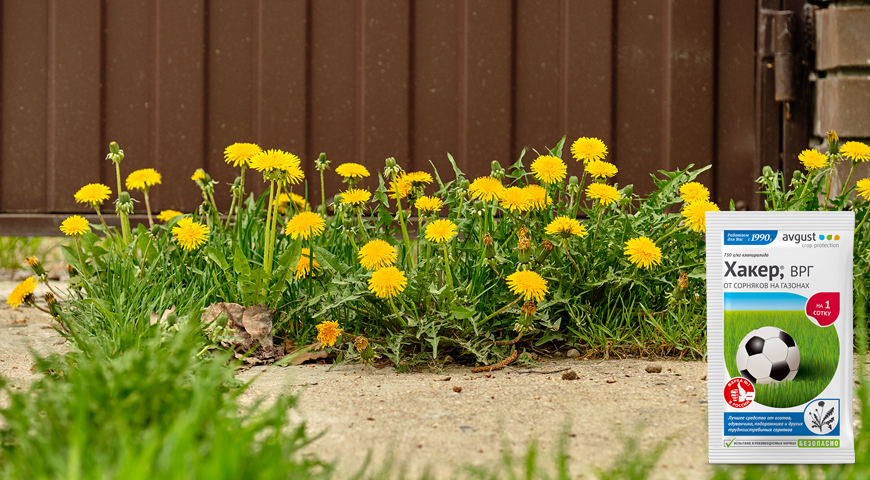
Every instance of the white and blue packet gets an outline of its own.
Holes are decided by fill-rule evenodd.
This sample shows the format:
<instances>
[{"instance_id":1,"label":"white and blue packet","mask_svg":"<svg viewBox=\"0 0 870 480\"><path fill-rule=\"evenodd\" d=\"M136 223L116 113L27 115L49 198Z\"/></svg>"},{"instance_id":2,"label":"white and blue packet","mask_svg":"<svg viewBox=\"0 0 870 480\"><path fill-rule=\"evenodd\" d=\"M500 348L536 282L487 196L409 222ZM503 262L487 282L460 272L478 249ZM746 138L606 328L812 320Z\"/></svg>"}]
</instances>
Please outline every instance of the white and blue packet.
<instances>
[{"instance_id":1,"label":"white and blue packet","mask_svg":"<svg viewBox=\"0 0 870 480\"><path fill-rule=\"evenodd\" d=\"M852 411L853 377L853 233L855 225L854 212L708 212L706 216L706 252L708 347L709 462L719 464L739 463L814 464L855 463Z\"/></svg>"}]
</instances>

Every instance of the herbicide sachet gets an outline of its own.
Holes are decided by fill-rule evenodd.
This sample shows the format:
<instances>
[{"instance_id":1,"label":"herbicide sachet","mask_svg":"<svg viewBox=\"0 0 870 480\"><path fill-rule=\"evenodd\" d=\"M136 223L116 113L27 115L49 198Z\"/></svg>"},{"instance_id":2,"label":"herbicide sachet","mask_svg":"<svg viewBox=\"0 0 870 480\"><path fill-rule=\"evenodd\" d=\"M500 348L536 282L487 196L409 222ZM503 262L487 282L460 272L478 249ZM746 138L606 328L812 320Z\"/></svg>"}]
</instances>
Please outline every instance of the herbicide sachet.
<instances>
[{"instance_id":1,"label":"herbicide sachet","mask_svg":"<svg viewBox=\"0 0 870 480\"><path fill-rule=\"evenodd\" d=\"M710 463L855 463L852 411L853 325L852 296L854 212L708 212L706 216L706 244L708 339L709 457Z\"/></svg>"}]
</instances>

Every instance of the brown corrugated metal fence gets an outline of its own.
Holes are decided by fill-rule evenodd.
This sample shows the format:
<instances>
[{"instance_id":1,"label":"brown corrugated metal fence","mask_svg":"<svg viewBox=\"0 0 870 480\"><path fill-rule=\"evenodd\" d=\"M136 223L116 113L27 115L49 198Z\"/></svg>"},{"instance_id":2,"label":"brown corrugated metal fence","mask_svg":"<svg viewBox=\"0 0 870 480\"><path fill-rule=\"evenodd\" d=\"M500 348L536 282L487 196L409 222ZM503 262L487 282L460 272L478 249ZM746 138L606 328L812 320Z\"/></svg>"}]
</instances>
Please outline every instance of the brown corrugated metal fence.
<instances>
[{"instance_id":1,"label":"brown corrugated metal fence","mask_svg":"<svg viewBox=\"0 0 870 480\"><path fill-rule=\"evenodd\" d=\"M637 191L648 191L653 170L714 163L714 169L704 177L723 207L730 197L756 206L753 181L757 171L754 113L756 1L750 0L640 1L604 0L420 0L416 2L379 0L146 0L91 0L63 1L3 0L0 76L0 213L47 213L86 212L72 197L81 185L100 181L115 189L113 166L105 159L108 141L118 141L126 153L121 173L152 166L163 174L164 184L151 190L154 209L194 210L201 197L188 177L200 166L223 184L232 181L237 171L222 161L222 149L233 142L256 142L266 148L282 148L300 156L310 179L314 179L313 159L324 150L335 165L353 160L378 170L387 156L395 156L406 169L430 169L429 160L442 172L448 172L447 151L470 176L487 175L492 159L510 165L523 147L550 147L562 137L598 136L610 147L610 158L619 168L618 184L634 183ZM220 207L229 207L228 187L215 189ZM340 184L336 175L327 173L327 195L334 193ZM320 195L317 181L309 183L309 195ZM0 234L11 232L7 217Z\"/></svg>"}]
</instances>

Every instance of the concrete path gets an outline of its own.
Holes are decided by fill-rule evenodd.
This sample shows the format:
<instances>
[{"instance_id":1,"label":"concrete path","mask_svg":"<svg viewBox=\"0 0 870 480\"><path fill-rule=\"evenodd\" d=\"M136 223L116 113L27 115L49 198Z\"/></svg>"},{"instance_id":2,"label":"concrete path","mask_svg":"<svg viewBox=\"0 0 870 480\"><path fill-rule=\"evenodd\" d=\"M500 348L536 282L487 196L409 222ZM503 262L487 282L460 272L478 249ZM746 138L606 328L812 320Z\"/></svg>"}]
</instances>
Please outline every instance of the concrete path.
<instances>
[{"instance_id":1,"label":"concrete path","mask_svg":"<svg viewBox=\"0 0 870 480\"><path fill-rule=\"evenodd\" d=\"M298 414L314 432L324 432L309 450L324 459L338 462L340 473L353 473L371 451L374 466L390 459L405 466L412 479L428 468L439 478L449 478L460 465L497 466L505 445L513 455L523 455L530 440L539 441L541 462L551 470L558 431L569 428L568 451L573 472L583 478L594 478L594 467L609 467L622 447L620 435L640 435L642 445L647 448L666 438L672 439L653 478L705 478L711 470L707 464L707 421L706 364L699 362L661 361L662 373L648 373L643 369L651 362L640 360L574 360L545 361L533 369L548 371L571 366L580 376L576 381L561 380L561 374L519 374L525 367L510 368L488 374L471 374L469 368L451 367L441 372L402 374L360 365L307 365L279 368L256 367L239 375L242 380L256 378L246 400L287 392L300 395Z\"/></svg>"}]
</instances>

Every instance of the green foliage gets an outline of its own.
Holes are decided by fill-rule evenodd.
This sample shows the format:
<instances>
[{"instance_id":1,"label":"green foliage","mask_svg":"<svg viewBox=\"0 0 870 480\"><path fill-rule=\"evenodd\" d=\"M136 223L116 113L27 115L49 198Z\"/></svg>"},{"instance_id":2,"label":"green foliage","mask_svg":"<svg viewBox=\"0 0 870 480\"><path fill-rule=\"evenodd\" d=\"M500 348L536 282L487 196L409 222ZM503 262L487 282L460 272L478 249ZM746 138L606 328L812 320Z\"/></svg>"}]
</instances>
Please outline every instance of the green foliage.
<instances>
[{"instance_id":1,"label":"green foliage","mask_svg":"<svg viewBox=\"0 0 870 480\"><path fill-rule=\"evenodd\" d=\"M246 388L230 388L237 384L225 354L201 362L195 355L202 338L197 320L181 323L178 333L167 337L154 331L141 337L139 345L118 355L105 350L100 342L82 338L75 343L82 351L36 360L36 368L46 374L23 392L10 388L0 379L0 387L10 400L9 407L0 410L0 477L14 479L87 479L110 478L139 479L244 478L273 479L328 478L330 467L301 457L298 451L310 442L303 425L290 425L287 415L295 400L284 395L268 406L259 402L249 407L241 407L237 398Z\"/></svg>"}]
</instances>

